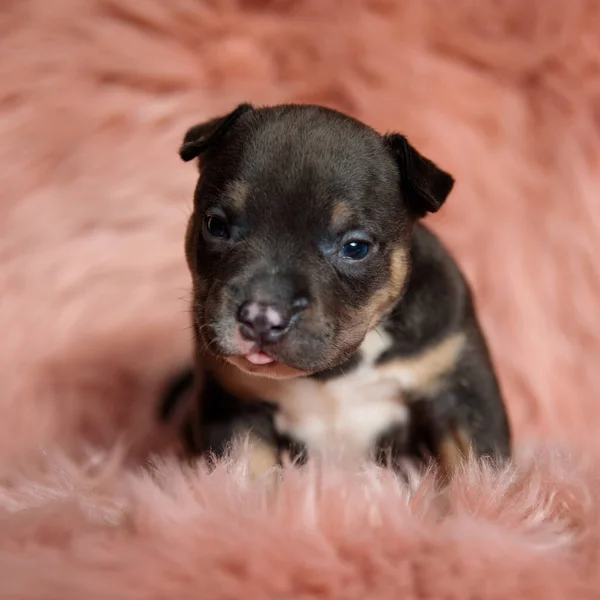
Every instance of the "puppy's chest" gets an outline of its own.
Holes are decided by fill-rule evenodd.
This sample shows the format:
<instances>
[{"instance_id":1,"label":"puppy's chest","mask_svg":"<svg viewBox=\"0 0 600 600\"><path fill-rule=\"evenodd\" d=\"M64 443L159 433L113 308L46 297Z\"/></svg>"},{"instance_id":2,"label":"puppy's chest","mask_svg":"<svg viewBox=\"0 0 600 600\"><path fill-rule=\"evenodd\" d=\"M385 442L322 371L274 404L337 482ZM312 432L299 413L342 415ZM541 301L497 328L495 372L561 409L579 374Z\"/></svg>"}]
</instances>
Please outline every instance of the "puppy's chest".
<instances>
[{"instance_id":1,"label":"puppy's chest","mask_svg":"<svg viewBox=\"0 0 600 600\"><path fill-rule=\"evenodd\" d=\"M275 418L275 426L277 430L305 444L310 452L320 452L333 447L344 455L363 457L372 450L379 436L394 425L406 424L408 420L408 410L402 399L400 387L395 380L381 376L369 365L359 366L356 372L325 382L318 382L311 379L289 382L280 398L270 398L279 406Z\"/></svg>"},{"instance_id":2,"label":"puppy's chest","mask_svg":"<svg viewBox=\"0 0 600 600\"><path fill-rule=\"evenodd\" d=\"M311 453L319 453L331 449L344 456L362 458L373 450L379 436L393 426L408 424L408 409L402 400L401 385L397 378L376 365L377 360L393 341L386 333L377 330L369 333L361 348L361 361L350 372L325 380L302 378L275 381L243 376L244 396L269 401L278 407L273 421L278 432L304 444Z\"/></svg>"}]
</instances>

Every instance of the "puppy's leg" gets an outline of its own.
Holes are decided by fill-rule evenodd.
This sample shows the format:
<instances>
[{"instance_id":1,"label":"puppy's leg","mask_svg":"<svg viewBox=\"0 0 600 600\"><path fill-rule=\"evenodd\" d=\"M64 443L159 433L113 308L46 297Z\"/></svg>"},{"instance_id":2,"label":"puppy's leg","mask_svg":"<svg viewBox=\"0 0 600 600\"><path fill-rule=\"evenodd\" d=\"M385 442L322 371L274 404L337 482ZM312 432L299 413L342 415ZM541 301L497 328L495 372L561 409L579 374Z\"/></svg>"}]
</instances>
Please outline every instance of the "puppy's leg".
<instances>
[{"instance_id":1,"label":"puppy's leg","mask_svg":"<svg viewBox=\"0 0 600 600\"><path fill-rule=\"evenodd\" d=\"M268 489L275 489L278 480L280 463L280 456L272 423L271 411L261 406L252 406L245 410L243 406L226 420L212 421L208 419L201 424L201 443L199 449L200 453L208 459L209 466L215 466L216 461L225 458L229 458L247 467L246 473L251 481L263 481Z\"/></svg>"},{"instance_id":2,"label":"puppy's leg","mask_svg":"<svg viewBox=\"0 0 600 600\"><path fill-rule=\"evenodd\" d=\"M269 488L274 487L277 481L277 470L280 465L279 451L272 441L264 438L250 430L246 432L237 434L238 438L234 441L233 452L229 455L236 460L246 462L248 469L248 474L251 480L264 480Z\"/></svg>"},{"instance_id":3,"label":"puppy's leg","mask_svg":"<svg viewBox=\"0 0 600 600\"><path fill-rule=\"evenodd\" d=\"M487 353L472 330L469 337L465 334L451 334L417 353L394 356L378 368L389 377L396 377L404 387L402 396L410 411L408 440L404 442L406 455L419 457L422 462L434 458L448 477L457 472L468 458L486 457L495 461L510 457L510 432L503 400ZM395 443L402 445L402 441L396 438Z\"/></svg>"},{"instance_id":4,"label":"puppy's leg","mask_svg":"<svg viewBox=\"0 0 600 600\"><path fill-rule=\"evenodd\" d=\"M443 388L435 394L411 398L411 440L409 446L423 455L422 448L438 461L442 474L450 478L463 467L467 459L473 458L477 459L486 458L499 466L510 457L510 436L503 406L499 399L488 393L489 389L479 385L477 379L467 378L458 369L447 378Z\"/></svg>"},{"instance_id":5,"label":"puppy's leg","mask_svg":"<svg viewBox=\"0 0 600 600\"><path fill-rule=\"evenodd\" d=\"M441 433L438 444L437 453L439 457L440 467L442 471L446 476L450 477L459 472L460 468L471 455L473 446L471 437L466 428L462 427L456 423L447 424L446 430Z\"/></svg>"},{"instance_id":6,"label":"puppy's leg","mask_svg":"<svg viewBox=\"0 0 600 600\"><path fill-rule=\"evenodd\" d=\"M266 476L269 481L274 480L276 468L280 465L279 449L274 424L274 407L266 402L241 400L220 386L216 380L209 376L204 381L202 393L196 404L197 409L190 412L184 427L183 436L190 454L202 455L206 457L209 465L220 459L227 457L248 462L248 473L252 479L261 479Z\"/></svg>"},{"instance_id":7,"label":"puppy's leg","mask_svg":"<svg viewBox=\"0 0 600 600\"><path fill-rule=\"evenodd\" d=\"M193 388L194 380L193 369L189 368L184 370L172 379L169 383L162 397L159 405L158 416L161 421L167 422L172 420L177 412L181 409L186 402L186 398Z\"/></svg>"},{"instance_id":8,"label":"puppy's leg","mask_svg":"<svg viewBox=\"0 0 600 600\"><path fill-rule=\"evenodd\" d=\"M198 414L202 397L198 390L197 381L193 369L189 368L181 372L170 381L161 399L158 409L158 420L169 424L177 428L184 452L190 456L195 456L201 453L201 444L200 421Z\"/></svg>"}]
</instances>

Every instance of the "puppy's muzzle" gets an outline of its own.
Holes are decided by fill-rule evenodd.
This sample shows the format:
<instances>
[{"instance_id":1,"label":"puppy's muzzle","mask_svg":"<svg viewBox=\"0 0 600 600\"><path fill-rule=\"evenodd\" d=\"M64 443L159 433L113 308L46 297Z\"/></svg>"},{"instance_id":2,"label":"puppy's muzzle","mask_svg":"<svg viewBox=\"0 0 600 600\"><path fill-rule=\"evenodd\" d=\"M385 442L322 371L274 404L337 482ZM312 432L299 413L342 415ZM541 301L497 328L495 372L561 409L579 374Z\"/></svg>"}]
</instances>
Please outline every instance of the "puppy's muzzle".
<instances>
[{"instance_id":1,"label":"puppy's muzzle","mask_svg":"<svg viewBox=\"0 0 600 600\"><path fill-rule=\"evenodd\" d=\"M308 307L309 303L307 297L298 297L289 305L281 303L268 303L253 301L246 301L239 308L237 317L241 336L245 339L263 345L280 341L290 330L294 325L299 314Z\"/></svg>"}]
</instances>

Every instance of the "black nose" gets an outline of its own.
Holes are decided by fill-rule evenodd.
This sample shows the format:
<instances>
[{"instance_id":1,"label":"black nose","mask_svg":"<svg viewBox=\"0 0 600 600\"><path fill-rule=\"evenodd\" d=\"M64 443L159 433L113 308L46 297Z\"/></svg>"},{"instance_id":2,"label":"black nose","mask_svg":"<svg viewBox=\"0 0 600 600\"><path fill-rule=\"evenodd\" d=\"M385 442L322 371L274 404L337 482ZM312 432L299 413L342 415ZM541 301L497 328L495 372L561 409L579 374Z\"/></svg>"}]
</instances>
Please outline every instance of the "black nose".
<instances>
[{"instance_id":1,"label":"black nose","mask_svg":"<svg viewBox=\"0 0 600 600\"><path fill-rule=\"evenodd\" d=\"M238 319L240 323L240 333L245 339L264 343L275 342L282 338L290 329L294 321L294 317L308 306L308 299L299 297L290 307L283 307L276 304L261 303L253 301L246 302L239 308Z\"/></svg>"}]
</instances>

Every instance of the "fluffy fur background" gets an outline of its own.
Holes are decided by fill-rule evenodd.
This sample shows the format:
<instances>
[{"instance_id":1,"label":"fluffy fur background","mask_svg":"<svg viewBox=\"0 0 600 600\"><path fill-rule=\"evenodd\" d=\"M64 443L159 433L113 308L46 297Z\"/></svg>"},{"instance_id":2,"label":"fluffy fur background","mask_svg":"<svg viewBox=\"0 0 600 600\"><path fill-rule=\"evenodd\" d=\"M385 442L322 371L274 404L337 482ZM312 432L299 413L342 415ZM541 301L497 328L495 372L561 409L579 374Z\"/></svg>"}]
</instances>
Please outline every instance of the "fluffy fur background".
<instances>
[{"instance_id":1,"label":"fluffy fur background","mask_svg":"<svg viewBox=\"0 0 600 600\"><path fill-rule=\"evenodd\" d=\"M598 427L600 252L600 8L595 0L271 0L2 0L0 4L0 449L0 596L5 600L43 598L461 598L600 598L600 540ZM162 384L189 355L186 307L188 285L181 243L196 173L175 154L185 128L246 100L259 103L302 101L324 103L352 113L381 130L400 129L459 180L444 212L430 221L455 252L473 284L505 390L520 456L515 470L496 478L472 466L444 499L435 495L426 480L410 494L374 468L351 474L331 465L304 473L289 473L275 502L243 482L243 464L208 476L167 463L136 473L141 461L170 447L168 438L156 429L153 412ZM127 454L107 454L116 443Z\"/></svg>"}]
</instances>

